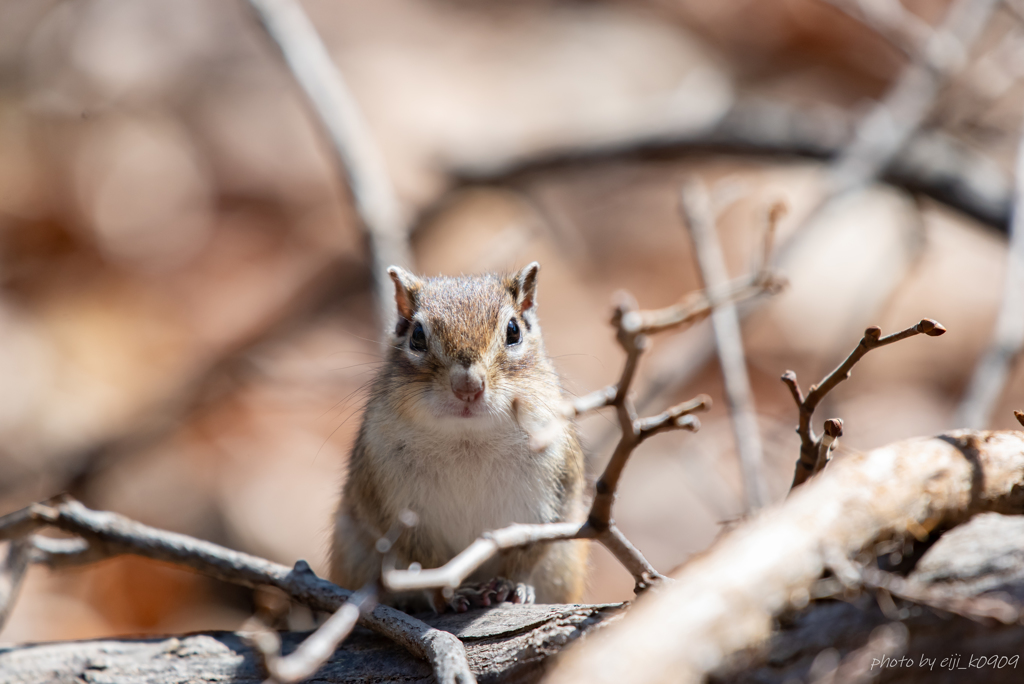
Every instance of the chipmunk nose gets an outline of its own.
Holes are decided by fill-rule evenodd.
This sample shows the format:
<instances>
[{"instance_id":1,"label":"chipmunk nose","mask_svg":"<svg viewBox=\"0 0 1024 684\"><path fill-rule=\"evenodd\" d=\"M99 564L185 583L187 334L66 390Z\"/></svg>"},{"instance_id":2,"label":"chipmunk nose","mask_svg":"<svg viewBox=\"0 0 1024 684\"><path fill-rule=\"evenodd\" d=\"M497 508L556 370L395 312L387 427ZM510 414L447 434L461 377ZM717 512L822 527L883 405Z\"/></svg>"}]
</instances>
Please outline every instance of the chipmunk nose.
<instances>
[{"instance_id":1,"label":"chipmunk nose","mask_svg":"<svg viewBox=\"0 0 1024 684\"><path fill-rule=\"evenodd\" d=\"M452 391L458 399L471 403L477 401L483 396L485 389L485 377L482 371L474 365L469 367L457 366L451 370L451 383Z\"/></svg>"}]
</instances>

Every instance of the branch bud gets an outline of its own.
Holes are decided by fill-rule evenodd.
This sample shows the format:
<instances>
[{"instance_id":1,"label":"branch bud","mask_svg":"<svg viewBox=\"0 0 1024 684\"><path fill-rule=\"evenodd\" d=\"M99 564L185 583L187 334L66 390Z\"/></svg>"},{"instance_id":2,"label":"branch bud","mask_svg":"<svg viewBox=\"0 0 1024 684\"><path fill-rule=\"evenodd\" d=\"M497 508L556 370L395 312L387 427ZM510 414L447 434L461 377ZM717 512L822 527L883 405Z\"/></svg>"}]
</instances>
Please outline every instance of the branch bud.
<instances>
[{"instance_id":1,"label":"branch bud","mask_svg":"<svg viewBox=\"0 0 1024 684\"><path fill-rule=\"evenodd\" d=\"M922 319L916 328L919 332L934 337L940 336L946 332L946 328L938 322L932 319Z\"/></svg>"}]
</instances>

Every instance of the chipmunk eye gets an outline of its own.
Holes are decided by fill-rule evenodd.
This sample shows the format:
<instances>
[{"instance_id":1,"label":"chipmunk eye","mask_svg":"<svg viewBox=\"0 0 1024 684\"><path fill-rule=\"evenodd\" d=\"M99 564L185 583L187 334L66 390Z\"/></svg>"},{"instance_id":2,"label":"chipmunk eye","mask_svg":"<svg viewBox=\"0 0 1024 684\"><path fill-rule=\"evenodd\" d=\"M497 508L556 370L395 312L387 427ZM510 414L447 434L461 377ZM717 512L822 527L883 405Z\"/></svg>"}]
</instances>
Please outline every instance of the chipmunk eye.
<instances>
[{"instance_id":1,"label":"chipmunk eye","mask_svg":"<svg viewBox=\"0 0 1024 684\"><path fill-rule=\"evenodd\" d=\"M515 345L521 342L521 332L518 324L515 318L509 320L506 331L506 345L509 346Z\"/></svg>"},{"instance_id":2,"label":"chipmunk eye","mask_svg":"<svg viewBox=\"0 0 1024 684\"><path fill-rule=\"evenodd\" d=\"M413 351L422 352L427 351L426 337L425 332L421 323L417 322L414 327L413 331L410 338L409 346Z\"/></svg>"}]
</instances>

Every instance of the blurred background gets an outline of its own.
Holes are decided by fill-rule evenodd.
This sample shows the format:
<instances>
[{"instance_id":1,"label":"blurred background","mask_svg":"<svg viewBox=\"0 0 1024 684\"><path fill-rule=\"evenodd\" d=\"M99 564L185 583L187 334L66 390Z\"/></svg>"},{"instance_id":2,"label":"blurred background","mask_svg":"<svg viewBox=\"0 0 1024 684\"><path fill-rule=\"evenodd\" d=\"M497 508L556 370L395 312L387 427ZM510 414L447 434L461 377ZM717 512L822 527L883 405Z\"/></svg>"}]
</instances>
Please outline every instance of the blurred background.
<instances>
[{"instance_id":1,"label":"blurred background","mask_svg":"<svg viewBox=\"0 0 1024 684\"><path fill-rule=\"evenodd\" d=\"M891 333L930 316L949 328L941 339L919 337L870 354L815 414L845 420L842 450L862 450L955 426L958 403L992 335L1002 296L1015 159L1024 105L1024 31L1014 3L994 7L928 103L914 145L895 149L897 171L828 202L830 162L855 135L855 127L905 74L914 52L820 0L680 0L487 2L483 0L304 0L305 7L354 94L385 161L411 234L414 269L427 275L509 270L540 260L539 302L546 342L567 390L580 395L616 380L623 359L608 323L612 293L625 288L647 309L669 305L702 283L678 208L679 183L695 175L725 198L718 228L731 274L744 275L759 254L766 207L782 199L790 209L780 225L778 265L790 288L744 308L743 334L764 448L765 483L773 501L785 497L798 453L795 406L779 375L792 368L806 390L847 355L869 324ZM379 364L379 329L366 241L328 140L288 69L246 2L190 0L0 0L0 514L67 490L83 503L289 564L302 557L324 574L331 516L360 417L364 388ZM725 523L745 512L743 485L707 323L659 335L641 365L636 397L645 415L703 391L717 401L698 434L669 433L643 444L626 470L615 518L658 569L666 572L707 546ZM73 570L33 568L0 642L237 628L265 598L148 560L120 558ZM632 578L595 546L586 600L611 603L632 597ZM580 423L592 472L600 470L617 435L608 416L590 416ZM1012 408L1024 408L1023 369L1015 369L991 412L990 427L1015 428ZM938 26L948 14L949 0L906 0L911 25ZM308 626L309 616L292 615L292 627Z\"/></svg>"}]
</instances>

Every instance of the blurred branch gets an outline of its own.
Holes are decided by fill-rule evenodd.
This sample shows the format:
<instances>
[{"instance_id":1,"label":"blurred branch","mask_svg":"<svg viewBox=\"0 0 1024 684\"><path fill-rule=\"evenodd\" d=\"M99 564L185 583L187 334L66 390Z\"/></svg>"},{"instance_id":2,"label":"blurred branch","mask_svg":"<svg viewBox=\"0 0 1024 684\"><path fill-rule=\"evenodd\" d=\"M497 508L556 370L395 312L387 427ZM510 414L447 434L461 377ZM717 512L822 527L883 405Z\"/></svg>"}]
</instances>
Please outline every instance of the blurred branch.
<instances>
[{"instance_id":1,"label":"blurred branch","mask_svg":"<svg viewBox=\"0 0 1024 684\"><path fill-rule=\"evenodd\" d=\"M1003 4L1019 21L1024 22L1024 0L1004 0Z\"/></svg>"},{"instance_id":2,"label":"blurred branch","mask_svg":"<svg viewBox=\"0 0 1024 684\"><path fill-rule=\"evenodd\" d=\"M937 96L946 83L964 67L971 49L1000 0L955 0L941 25L930 34L926 43L883 98L859 121L852 139L829 169L832 188L830 195L835 196L863 186L883 172L921 126L926 116L932 111Z\"/></svg>"},{"instance_id":3,"label":"blurred branch","mask_svg":"<svg viewBox=\"0 0 1024 684\"><path fill-rule=\"evenodd\" d=\"M964 595L956 588L927 585L921 582L841 557L846 569L831 568L838 575L853 575L858 586L872 590L883 590L894 596L915 603L976 620L994 619L1004 624L1012 624L1018 621L1021 612L1019 607L1000 597L988 595L978 596Z\"/></svg>"},{"instance_id":4,"label":"blurred branch","mask_svg":"<svg viewBox=\"0 0 1024 684\"><path fill-rule=\"evenodd\" d=\"M992 340L978 363L955 417L955 425L980 429L987 425L1012 371L1012 366L1024 343L1024 127L1022 131L1017 151L1015 200L1010 228L1010 234L1006 270L1004 278L1002 298Z\"/></svg>"},{"instance_id":5,"label":"blurred branch","mask_svg":"<svg viewBox=\"0 0 1024 684\"><path fill-rule=\"evenodd\" d=\"M352 593L316 576L305 561L299 561L291 568L187 536L150 527L111 512L94 511L67 497L59 497L47 502L35 504L0 518L0 540L27 538L33 547L33 562L56 566L90 561L122 554L132 554L191 568L203 574L223 581L248 587L273 586L315 610L335 612L352 597ZM404 613L388 606L378 605L358 619L361 624L398 643L415 655L431 662L438 681L448 683L475 681L469 669L461 642L450 634L436 630ZM85 553L81 546L54 548L47 539L32 534L45 527L52 527L78 536L88 544L92 552Z\"/></svg>"},{"instance_id":6,"label":"blurred branch","mask_svg":"<svg viewBox=\"0 0 1024 684\"><path fill-rule=\"evenodd\" d=\"M727 399L743 476L747 510L752 511L764 506L769 500L763 473L763 452L753 396L747 371L739 319L735 305L729 301L718 301L716 294L729 280L716 229L716 218L707 189L696 179L684 185L680 197L680 208L692 241L704 287L712 304L711 323L715 335ZM767 263L770 258L771 238L782 210L772 209L769 213L766 244L761 272L767 272Z\"/></svg>"},{"instance_id":7,"label":"blurred branch","mask_svg":"<svg viewBox=\"0 0 1024 684\"><path fill-rule=\"evenodd\" d=\"M311 22L297 0L248 0L266 31L276 43L296 80L309 100L332 144L333 149L344 172L370 248L372 269L381 324L387 324L393 314L390 306L392 285L385 272L389 265L411 266L407 226L383 159L348 87Z\"/></svg>"},{"instance_id":8,"label":"blurred branch","mask_svg":"<svg viewBox=\"0 0 1024 684\"><path fill-rule=\"evenodd\" d=\"M450 171L461 185L515 183L538 172L569 168L607 161L679 158L702 152L748 155L803 156L818 159L829 159L837 156L852 137L857 122L848 111L828 106L797 106L756 97L741 97L722 118L709 128L684 135L639 139L614 145L549 149L530 156L499 159L485 165L456 167ZM1003 228L1009 224L1012 202L1012 184L995 160L968 147L941 131L917 131L907 142L903 152L890 160L881 177L894 185L927 195L992 226ZM445 197L420 214L417 224L421 226Z\"/></svg>"},{"instance_id":9,"label":"blurred branch","mask_svg":"<svg viewBox=\"0 0 1024 684\"><path fill-rule=\"evenodd\" d=\"M902 331L881 338L881 329L875 326L867 328L859 343L843 362L817 385L812 385L808 394L804 396L799 386L796 375L793 371L788 370L780 377L790 390L799 411L799 424L797 430L801 440L800 456L797 463L792 487L796 487L806 481L809 476L814 473L818 462L821 437L815 436L811 423L814 411L822 399L840 383L849 378L854 365L862 359L869 351L921 334L936 337L947 332L942 325L932 319L922 319L919 323ZM836 425L830 428L834 433ZM841 433L841 421L838 427Z\"/></svg>"},{"instance_id":10,"label":"blurred branch","mask_svg":"<svg viewBox=\"0 0 1024 684\"><path fill-rule=\"evenodd\" d=\"M620 622L594 635L562 657L547 682L632 683L699 682L732 652L763 643L773 629L773 618L793 606L806 605L809 593L834 555L850 558L878 540L910 534L928 524L950 528L985 510L1014 514L1024 512L1019 492L1024 483L1024 434L1017 432L975 432L963 430L928 439L914 439L840 459L785 500L721 535L708 550L688 562L655 594L640 597Z\"/></svg>"},{"instance_id":11,"label":"blurred branch","mask_svg":"<svg viewBox=\"0 0 1024 684\"><path fill-rule=\"evenodd\" d=\"M873 29L905 54L909 59L921 59L925 52L934 32L933 28L914 13L909 11L899 0L823 0L823 1Z\"/></svg>"}]
</instances>

